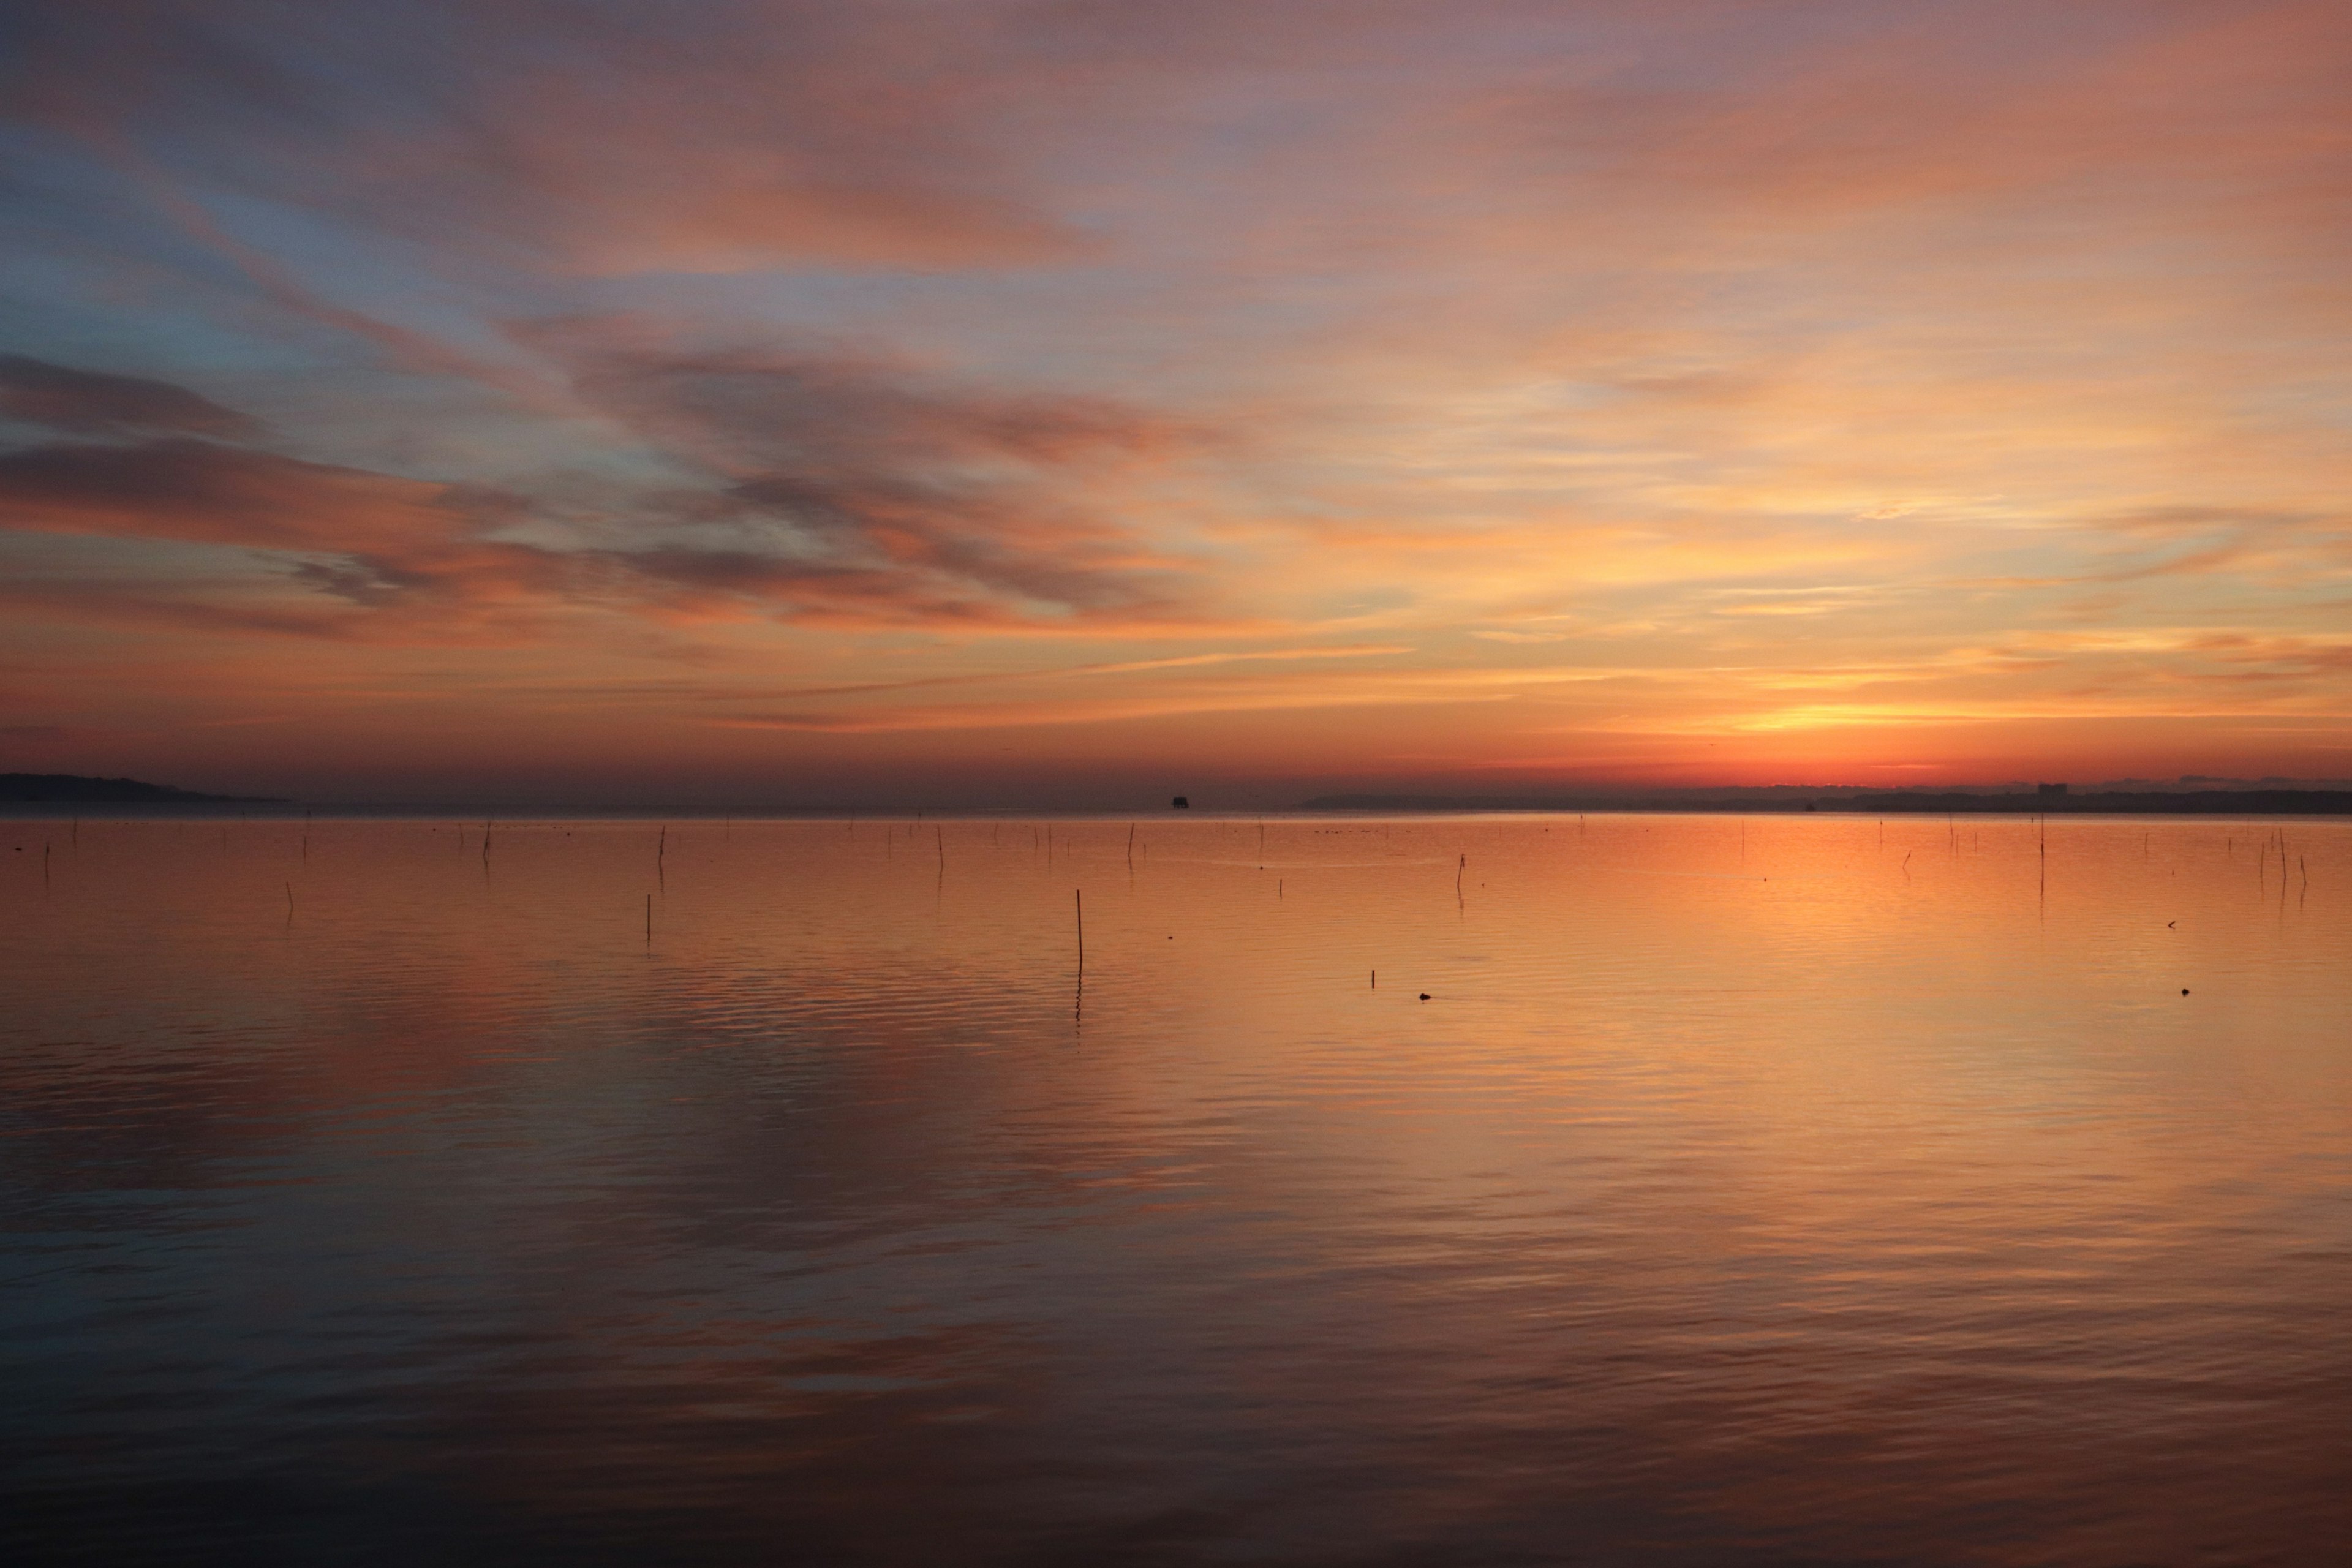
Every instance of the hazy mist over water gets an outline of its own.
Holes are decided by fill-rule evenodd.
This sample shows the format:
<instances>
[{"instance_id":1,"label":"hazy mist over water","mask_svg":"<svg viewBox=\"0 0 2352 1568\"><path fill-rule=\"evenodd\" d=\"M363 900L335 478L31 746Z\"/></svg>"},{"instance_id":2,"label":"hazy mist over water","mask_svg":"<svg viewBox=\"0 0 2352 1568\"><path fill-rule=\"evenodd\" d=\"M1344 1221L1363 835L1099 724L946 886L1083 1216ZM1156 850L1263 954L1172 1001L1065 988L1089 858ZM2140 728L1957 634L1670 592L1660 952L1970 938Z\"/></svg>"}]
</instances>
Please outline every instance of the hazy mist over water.
<instances>
[{"instance_id":1,"label":"hazy mist over water","mask_svg":"<svg viewBox=\"0 0 2352 1568\"><path fill-rule=\"evenodd\" d=\"M9 932L0 950L0 1550L184 1563L2338 1563L2352 1522L2352 824L2314 822L1865 818L1604 816L1535 818L1063 821L516 823L420 820L0 824Z\"/></svg>"}]
</instances>

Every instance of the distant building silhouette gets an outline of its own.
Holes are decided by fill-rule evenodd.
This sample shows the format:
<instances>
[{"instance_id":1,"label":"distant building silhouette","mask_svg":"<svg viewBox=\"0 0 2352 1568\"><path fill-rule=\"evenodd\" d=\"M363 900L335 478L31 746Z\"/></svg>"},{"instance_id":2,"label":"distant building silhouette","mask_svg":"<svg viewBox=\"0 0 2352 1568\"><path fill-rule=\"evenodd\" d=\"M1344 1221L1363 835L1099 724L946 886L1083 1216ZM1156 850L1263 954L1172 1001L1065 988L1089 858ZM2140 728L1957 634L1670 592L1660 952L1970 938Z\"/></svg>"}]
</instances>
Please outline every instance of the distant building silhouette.
<instances>
[{"instance_id":1,"label":"distant building silhouette","mask_svg":"<svg viewBox=\"0 0 2352 1568\"><path fill-rule=\"evenodd\" d=\"M1171 809L1190 809L1189 797L1182 795L1178 795L1172 798Z\"/></svg>"}]
</instances>

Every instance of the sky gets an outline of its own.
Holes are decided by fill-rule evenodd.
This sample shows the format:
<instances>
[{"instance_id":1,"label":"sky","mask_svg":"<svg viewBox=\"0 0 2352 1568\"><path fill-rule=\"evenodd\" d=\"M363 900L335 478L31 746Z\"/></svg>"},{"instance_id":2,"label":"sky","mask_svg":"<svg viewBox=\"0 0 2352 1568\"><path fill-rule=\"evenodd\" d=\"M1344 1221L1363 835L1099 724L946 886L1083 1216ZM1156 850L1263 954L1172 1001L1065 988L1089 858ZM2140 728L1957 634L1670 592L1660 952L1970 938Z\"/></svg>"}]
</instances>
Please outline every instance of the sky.
<instances>
[{"instance_id":1,"label":"sky","mask_svg":"<svg viewBox=\"0 0 2352 1568\"><path fill-rule=\"evenodd\" d=\"M0 770L123 773L194 787L352 800L807 806L1267 806L1336 789L1505 794L1666 785L2352 775L2352 10L2335 1L1193 0L21 0L0 11Z\"/></svg>"}]
</instances>

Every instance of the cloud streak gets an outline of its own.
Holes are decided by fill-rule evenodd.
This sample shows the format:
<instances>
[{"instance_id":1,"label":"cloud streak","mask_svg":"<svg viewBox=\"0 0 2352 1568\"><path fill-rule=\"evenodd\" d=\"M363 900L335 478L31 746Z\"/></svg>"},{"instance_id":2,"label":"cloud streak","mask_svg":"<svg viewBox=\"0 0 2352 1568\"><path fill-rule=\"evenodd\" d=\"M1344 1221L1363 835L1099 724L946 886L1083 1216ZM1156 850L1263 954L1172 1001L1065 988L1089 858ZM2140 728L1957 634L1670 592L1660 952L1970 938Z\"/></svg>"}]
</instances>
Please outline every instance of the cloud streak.
<instances>
[{"instance_id":1,"label":"cloud streak","mask_svg":"<svg viewBox=\"0 0 2352 1568\"><path fill-rule=\"evenodd\" d=\"M258 0L142 0L129 10L33 0L0 19L6 263L23 291L0 353L0 587L22 722L119 772L142 757L203 781L197 726L253 710L302 715L292 747L328 771L362 756L560 755L585 774L659 736L678 766L865 779L966 769L987 734L1039 779L1212 759L1236 776L1376 781L1444 765L1751 776L1892 765L1960 777L2116 735L2105 773L2295 773L2352 697L2335 633L2352 595L2345 192L2352 186L2352 23L2319 2L1979 5L1387 0L1156 7L1060 0L857 5L759 0L651 10L564 0L283 6Z\"/></svg>"}]
</instances>

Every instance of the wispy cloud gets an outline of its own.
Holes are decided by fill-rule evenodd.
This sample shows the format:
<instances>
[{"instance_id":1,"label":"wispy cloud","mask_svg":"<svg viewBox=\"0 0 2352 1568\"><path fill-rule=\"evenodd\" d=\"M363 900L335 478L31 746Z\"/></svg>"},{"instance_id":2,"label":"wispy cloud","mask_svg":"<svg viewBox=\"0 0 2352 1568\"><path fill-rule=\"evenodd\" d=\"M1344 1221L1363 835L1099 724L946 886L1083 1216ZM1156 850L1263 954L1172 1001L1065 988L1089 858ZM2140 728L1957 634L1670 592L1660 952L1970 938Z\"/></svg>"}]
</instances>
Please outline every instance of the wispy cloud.
<instances>
[{"instance_id":1,"label":"wispy cloud","mask_svg":"<svg viewBox=\"0 0 2352 1568\"><path fill-rule=\"evenodd\" d=\"M2284 773L2352 694L2336 629L2352 598L2342 208L2352 29L2330 4L1986 5L1390 0L1155 5L993 0L941 7L732 0L657 13L572 1L152 1L135 9L36 1L0 21L12 336L0 358L0 596L26 722L71 750L253 711L310 715L282 745L325 759L396 723L420 755L563 744L577 765L665 724L679 764L772 742L810 768L888 753L929 767L984 730L1052 773L1082 725L1154 755L1296 773L1431 767L1924 767L1920 727L1948 724L1950 763L2108 730L2141 749L2106 772L2164 771L2144 727L2179 721L2172 772Z\"/></svg>"}]
</instances>

